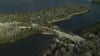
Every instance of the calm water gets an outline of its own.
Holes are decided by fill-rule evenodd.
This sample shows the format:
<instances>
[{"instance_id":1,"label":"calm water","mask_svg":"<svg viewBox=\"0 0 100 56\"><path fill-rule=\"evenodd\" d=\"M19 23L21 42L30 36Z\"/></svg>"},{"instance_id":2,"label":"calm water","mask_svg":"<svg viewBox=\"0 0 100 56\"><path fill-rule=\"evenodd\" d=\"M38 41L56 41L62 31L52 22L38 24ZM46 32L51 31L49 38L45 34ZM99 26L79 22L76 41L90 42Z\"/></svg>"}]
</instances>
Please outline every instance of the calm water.
<instances>
[{"instance_id":1,"label":"calm water","mask_svg":"<svg viewBox=\"0 0 100 56\"><path fill-rule=\"evenodd\" d=\"M73 0L75 1L71 0L69 1L72 1L72 4L79 4L89 6L91 9L92 10L88 13L83 14L81 15L73 16L71 19L58 22L54 23L55 24L59 26L61 28L67 31L72 31L70 32L76 33L81 29L82 29L90 25L91 24L96 23L94 22L100 21L100 5L93 4L89 1L91 0L83 0L85 1L81 0Z\"/></svg>"},{"instance_id":2,"label":"calm water","mask_svg":"<svg viewBox=\"0 0 100 56\"><path fill-rule=\"evenodd\" d=\"M73 4L78 4L90 6L92 10L91 11L91 12L81 15L74 16L69 20L67 20L55 23L53 23L59 26L59 27L67 31L71 31L75 33L76 32L82 28L83 28L97 21L100 21L100 5L92 4L89 2L92 0L0 0L0 12L4 12L2 13L9 12L19 12L32 11L38 9L40 9L50 7L62 5ZM52 38L51 37L53 36L40 35L37 35L33 36L29 36L29 38L25 39L15 43L6 45L0 45L0 56L36 56L36 54L38 54L45 49L48 48L51 42Z\"/></svg>"},{"instance_id":3,"label":"calm water","mask_svg":"<svg viewBox=\"0 0 100 56\"><path fill-rule=\"evenodd\" d=\"M11 44L4 45L0 45L0 56L34 56L38 55L44 51L42 50L46 50L49 46L51 42L52 38L52 36L50 36L38 34L38 35L33 36L29 36L29 38L27 38L18 42Z\"/></svg>"},{"instance_id":4,"label":"calm water","mask_svg":"<svg viewBox=\"0 0 100 56\"><path fill-rule=\"evenodd\" d=\"M0 12L19 12L19 11L23 12L28 11L32 11L38 9L49 7L56 6L68 3L66 0L8 0L10 1L6 0L0 0Z\"/></svg>"}]
</instances>

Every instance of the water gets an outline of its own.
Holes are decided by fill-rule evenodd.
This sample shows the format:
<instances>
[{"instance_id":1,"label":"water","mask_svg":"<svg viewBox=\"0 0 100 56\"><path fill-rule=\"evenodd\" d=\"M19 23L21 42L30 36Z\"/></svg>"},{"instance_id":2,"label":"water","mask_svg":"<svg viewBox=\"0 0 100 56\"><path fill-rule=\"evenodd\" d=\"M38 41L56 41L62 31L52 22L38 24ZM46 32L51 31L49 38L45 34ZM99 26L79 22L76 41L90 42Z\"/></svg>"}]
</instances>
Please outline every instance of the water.
<instances>
[{"instance_id":1,"label":"water","mask_svg":"<svg viewBox=\"0 0 100 56\"><path fill-rule=\"evenodd\" d=\"M90 6L92 10L91 11L91 12L81 15L73 16L71 19L62 21L60 22L54 23L54 24L59 26L61 28L67 31L70 31L75 33L80 30L80 29L85 27L97 21L100 21L100 5L98 5L90 3L91 0L0 0L0 12L4 13L9 12L20 12L33 11L33 10L45 8L50 7L62 5L73 4L78 4ZM53 36L41 35L37 35L33 36L30 36L26 39L20 41L12 44L2 45L0 45L0 56L36 56L36 54L40 54L43 50L48 48L51 42L52 38L51 37Z\"/></svg>"},{"instance_id":2,"label":"water","mask_svg":"<svg viewBox=\"0 0 100 56\"><path fill-rule=\"evenodd\" d=\"M70 1L73 3L71 4L79 4L88 6L92 9L91 10L89 13L87 13L80 15L73 16L72 18L68 20L64 20L59 22L53 23L59 26L60 28L66 30L64 31L69 31L74 33L78 33L79 30L84 28L98 21L100 21L100 5L92 4L90 1L90 0L85 1L87 0L82 1L82 0L81 1L79 0L72 1L74 0ZM76 2L75 3L75 1L76 1Z\"/></svg>"},{"instance_id":3,"label":"water","mask_svg":"<svg viewBox=\"0 0 100 56\"><path fill-rule=\"evenodd\" d=\"M0 56L34 56L38 55L44 51L42 50L45 50L50 46L52 38L52 36L42 35L43 34L39 34L34 36L33 35L29 36L30 37L23 40L21 40L18 42L10 44L0 45Z\"/></svg>"},{"instance_id":4,"label":"water","mask_svg":"<svg viewBox=\"0 0 100 56\"><path fill-rule=\"evenodd\" d=\"M22 12L31 11L38 9L45 8L49 7L56 6L68 3L66 0L61 1L63 0L8 0L10 1L6 0L0 0L0 12L20 12L18 11Z\"/></svg>"}]
</instances>

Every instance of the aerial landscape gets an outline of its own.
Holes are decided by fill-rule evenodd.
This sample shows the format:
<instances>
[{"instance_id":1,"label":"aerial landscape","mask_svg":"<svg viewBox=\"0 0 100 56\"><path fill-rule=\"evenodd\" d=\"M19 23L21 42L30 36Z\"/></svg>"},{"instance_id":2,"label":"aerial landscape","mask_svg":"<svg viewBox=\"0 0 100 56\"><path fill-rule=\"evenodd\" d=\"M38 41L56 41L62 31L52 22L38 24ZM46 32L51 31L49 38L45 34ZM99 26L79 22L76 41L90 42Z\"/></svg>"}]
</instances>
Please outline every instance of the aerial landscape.
<instances>
[{"instance_id":1,"label":"aerial landscape","mask_svg":"<svg viewBox=\"0 0 100 56\"><path fill-rule=\"evenodd\" d=\"M10 0L8 1L4 0L0 0L0 56L100 56L100 0Z\"/></svg>"}]
</instances>

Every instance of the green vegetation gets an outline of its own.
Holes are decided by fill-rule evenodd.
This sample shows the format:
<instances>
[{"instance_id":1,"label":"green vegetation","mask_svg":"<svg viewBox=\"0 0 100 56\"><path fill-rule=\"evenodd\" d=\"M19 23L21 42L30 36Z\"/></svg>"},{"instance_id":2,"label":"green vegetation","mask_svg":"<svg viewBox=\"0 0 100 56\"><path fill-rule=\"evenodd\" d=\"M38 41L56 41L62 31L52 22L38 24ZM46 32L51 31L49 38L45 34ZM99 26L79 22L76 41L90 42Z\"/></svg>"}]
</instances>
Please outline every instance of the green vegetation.
<instances>
[{"instance_id":1,"label":"green vegetation","mask_svg":"<svg viewBox=\"0 0 100 56\"><path fill-rule=\"evenodd\" d=\"M15 33L15 35L9 36L4 34L1 36L0 37L0 44L4 44L11 43L21 40L29 36L29 35L38 34L36 33L41 33L42 31L38 29L34 28L35 29L22 29L21 32L17 33L19 34ZM14 33L9 33L12 34Z\"/></svg>"},{"instance_id":2,"label":"green vegetation","mask_svg":"<svg viewBox=\"0 0 100 56\"><path fill-rule=\"evenodd\" d=\"M93 56L100 56L100 22L95 22L97 23L93 24L85 29L81 31L81 36L82 36L87 39L88 43L87 41L87 46L85 46L89 49L88 50L92 55Z\"/></svg>"},{"instance_id":3,"label":"green vegetation","mask_svg":"<svg viewBox=\"0 0 100 56\"><path fill-rule=\"evenodd\" d=\"M70 15L70 17L74 15L72 14L81 14L87 12L89 8L84 6L76 5L70 5L66 6L62 6L49 8L35 11L31 12L23 13L12 13L4 14L0 14L0 44L5 43L14 42L30 35L33 34L42 32L43 30L41 31L40 29L42 28L38 27L33 27L32 24L38 24L40 26L50 26L52 21L53 22L54 22L58 20L58 21L63 19L65 18L67 19ZM20 29L19 27L24 27L22 26L27 27L31 27L29 28Z\"/></svg>"},{"instance_id":4,"label":"green vegetation","mask_svg":"<svg viewBox=\"0 0 100 56\"><path fill-rule=\"evenodd\" d=\"M80 34L84 39L85 37L86 41L78 43L76 43L68 39L63 39L59 38L59 40L63 42L62 44L58 43L54 40L52 43L52 44L48 50L48 51L45 52L44 56L100 56L100 22L96 22L98 23L93 24L90 26L84 29L80 30Z\"/></svg>"},{"instance_id":5,"label":"green vegetation","mask_svg":"<svg viewBox=\"0 0 100 56\"><path fill-rule=\"evenodd\" d=\"M85 29L81 32L82 36L88 37L87 38L91 36L92 35L88 35L91 34L100 36L100 22L95 22L97 23L93 24Z\"/></svg>"},{"instance_id":6,"label":"green vegetation","mask_svg":"<svg viewBox=\"0 0 100 56\"><path fill-rule=\"evenodd\" d=\"M100 4L100 0L92 0L92 3Z\"/></svg>"},{"instance_id":7,"label":"green vegetation","mask_svg":"<svg viewBox=\"0 0 100 56\"><path fill-rule=\"evenodd\" d=\"M53 21L66 18L67 20L67 16L68 18L70 14L71 15L75 13L79 14L83 14L80 12L86 13L82 11L86 11L87 12L89 8L85 6L79 5L66 5L68 6L63 6L53 7L45 9L34 11L35 12L22 13L8 14L0 14L0 22L8 22L15 21L20 22L20 21L25 23L29 23L31 21L34 23L42 24L46 24Z\"/></svg>"},{"instance_id":8,"label":"green vegetation","mask_svg":"<svg viewBox=\"0 0 100 56\"><path fill-rule=\"evenodd\" d=\"M50 8L45 9L41 10L39 10L35 12L32 13L33 17L32 15L33 22L35 22L41 24L39 23L43 24L41 23L47 24L53 22L60 21L64 19L69 19L70 17L68 16L72 16L71 15L76 13L77 14L81 14L86 13L87 12L89 8L85 6L79 5L69 5L71 6L67 5L69 6L62 6ZM82 13L82 12L83 12L84 13Z\"/></svg>"}]
</instances>

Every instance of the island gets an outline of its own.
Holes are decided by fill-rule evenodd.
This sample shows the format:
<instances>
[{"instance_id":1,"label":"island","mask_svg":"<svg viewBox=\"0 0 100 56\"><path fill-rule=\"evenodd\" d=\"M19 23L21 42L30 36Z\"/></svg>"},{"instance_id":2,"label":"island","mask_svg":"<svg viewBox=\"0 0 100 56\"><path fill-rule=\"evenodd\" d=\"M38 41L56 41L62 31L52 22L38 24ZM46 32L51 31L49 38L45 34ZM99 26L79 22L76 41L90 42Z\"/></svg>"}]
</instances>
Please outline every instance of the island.
<instances>
[{"instance_id":1,"label":"island","mask_svg":"<svg viewBox=\"0 0 100 56\"><path fill-rule=\"evenodd\" d=\"M65 6L61 6L55 7L47 8L39 10L36 10L32 12L16 13L1 13L0 16L0 44L3 44L12 43L25 38L29 36L29 35L41 33L42 34L46 33L45 32L49 34L54 34L53 31L58 32L60 31L58 30L52 29L55 27L51 24L54 22L57 22L58 21L70 19L71 16L72 18L72 16L81 14L85 13L89 11L89 8L87 6L77 5L63 5Z\"/></svg>"}]
</instances>

